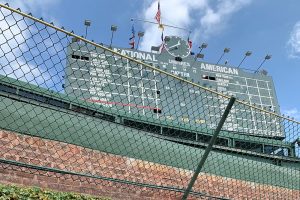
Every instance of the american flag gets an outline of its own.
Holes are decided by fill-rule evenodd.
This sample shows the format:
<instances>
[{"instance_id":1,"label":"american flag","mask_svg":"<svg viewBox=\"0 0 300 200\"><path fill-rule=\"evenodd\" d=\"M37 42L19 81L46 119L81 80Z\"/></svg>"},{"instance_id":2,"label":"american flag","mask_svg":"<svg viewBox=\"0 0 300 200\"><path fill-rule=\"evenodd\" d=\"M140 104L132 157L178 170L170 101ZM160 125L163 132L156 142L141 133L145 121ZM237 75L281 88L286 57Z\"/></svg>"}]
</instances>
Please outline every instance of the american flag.
<instances>
[{"instance_id":1,"label":"american flag","mask_svg":"<svg viewBox=\"0 0 300 200\"><path fill-rule=\"evenodd\" d=\"M161 22L161 14L160 7L160 3L158 0L158 10L155 16L155 18L160 25Z\"/></svg>"}]
</instances>

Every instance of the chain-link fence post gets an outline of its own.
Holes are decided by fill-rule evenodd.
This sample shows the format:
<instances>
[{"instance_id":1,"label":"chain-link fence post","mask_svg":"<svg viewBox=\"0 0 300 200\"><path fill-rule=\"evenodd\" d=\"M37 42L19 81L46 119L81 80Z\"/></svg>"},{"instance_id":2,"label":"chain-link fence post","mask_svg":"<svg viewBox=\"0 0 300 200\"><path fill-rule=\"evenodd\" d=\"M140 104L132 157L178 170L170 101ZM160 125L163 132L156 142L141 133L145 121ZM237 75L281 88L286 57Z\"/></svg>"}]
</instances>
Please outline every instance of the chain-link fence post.
<instances>
[{"instance_id":1,"label":"chain-link fence post","mask_svg":"<svg viewBox=\"0 0 300 200\"><path fill-rule=\"evenodd\" d=\"M212 148L216 141L217 137L219 134L232 107L236 99L235 97L231 97L229 102L224 112L212 137L197 167L189 184L182 198L182 200L186 200L202 168L208 156L212 149Z\"/></svg>"}]
</instances>

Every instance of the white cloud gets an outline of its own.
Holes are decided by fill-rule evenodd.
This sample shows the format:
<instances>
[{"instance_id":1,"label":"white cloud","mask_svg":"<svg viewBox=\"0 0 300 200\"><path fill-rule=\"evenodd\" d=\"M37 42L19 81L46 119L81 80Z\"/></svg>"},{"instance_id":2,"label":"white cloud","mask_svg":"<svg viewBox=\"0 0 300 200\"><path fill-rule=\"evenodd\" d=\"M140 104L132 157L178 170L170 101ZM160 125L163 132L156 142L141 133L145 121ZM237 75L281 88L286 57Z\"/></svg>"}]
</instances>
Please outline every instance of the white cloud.
<instances>
[{"instance_id":1,"label":"white cloud","mask_svg":"<svg viewBox=\"0 0 300 200\"><path fill-rule=\"evenodd\" d=\"M33 65L25 62L22 60L15 60L9 63L9 65L3 66L4 67L0 69L0 74L4 74L7 76L33 84L45 87L53 87L53 81L51 80L51 76L48 71L42 71L40 68Z\"/></svg>"},{"instance_id":2,"label":"white cloud","mask_svg":"<svg viewBox=\"0 0 300 200\"><path fill-rule=\"evenodd\" d=\"M288 44L289 52L289 56L292 58L300 58L300 21L295 24L291 33L290 36L289 40L287 44Z\"/></svg>"},{"instance_id":3,"label":"white cloud","mask_svg":"<svg viewBox=\"0 0 300 200\"><path fill-rule=\"evenodd\" d=\"M292 109L287 109L283 110L283 114L293 118L299 121L300 121L300 110L296 108L290 108Z\"/></svg>"},{"instance_id":4,"label":"white cloud","mask_svg":"<svg viewBox=\"0 0 300 200\"><path fill-rule=\"evenodd\" d=\"M44 15L47 15L47 11L50 7L55 5L59 3L60 0L8 0L10 1L4 0L0 0L0 4L1 2L3 4L8 3L10 7L15 8L19 8L23 11L26 12L30 12L34 13L38 12L43 15L41 16L47 17Z\"/></svg>"},{"instance_id":5,"label":"white cloud","mask_svg":"<svg viewBox=\"0 0 300 200\"><path fill-rule=\"evenodd\" d=\"M48 58L52 55L57 54L57 51L51 53L51 49L59 47L59 43L54 45L50 39L43 39L42 37L43 33L36 34L38 31L35 25L28 28L28 24L33 23L22 19L21 15L15 14L12 15L10 11L3 8L1 8L0 17L0 28L1 32L0 37L0 61L1 65L0 74L45 87L53 87L55 82L57 82L57 71L54 72L54 76L51 77L50 72L44 62L42 60ZM19 8L24 12L37 12L42 13L48 9L50 5L59 1L55 0L48 0L44 1L36 0L29 0L25 1L21 0L13 0L9 2L9 6L15 8ZM47 48L48 55L41 56L41 51L45 51ZM6 3L4 2L0 0L0 3ZM48 38L50 33L47 33Z\"/></svg>"},{"instance_id":6,"label":"white cloud","mask_svg":"<svg viewBox=\"0 0 300 200\"><path fill-rule=\"evenodd\" d=\"M161 10L163 23L185 28L196 27L192 32L191 38L195 41L200 39L200 37L206 39L216 34L219 34L226 26L230 17L244 7L251 3L252 0L229 0L223 1L219 0L215 1L209 0L161 0ZM144 24L145 34L140 47L144 50L149 50L151 46L158 45L161 43L160 39L161 33L155 24ZM153 21L157 10L157 1L148 2L148 0L142 15L144 19L147 19ZM166 28L164 34L167 35L176 35L188 38L188 32L176 29Z\"/></svg>"}]
</instances>

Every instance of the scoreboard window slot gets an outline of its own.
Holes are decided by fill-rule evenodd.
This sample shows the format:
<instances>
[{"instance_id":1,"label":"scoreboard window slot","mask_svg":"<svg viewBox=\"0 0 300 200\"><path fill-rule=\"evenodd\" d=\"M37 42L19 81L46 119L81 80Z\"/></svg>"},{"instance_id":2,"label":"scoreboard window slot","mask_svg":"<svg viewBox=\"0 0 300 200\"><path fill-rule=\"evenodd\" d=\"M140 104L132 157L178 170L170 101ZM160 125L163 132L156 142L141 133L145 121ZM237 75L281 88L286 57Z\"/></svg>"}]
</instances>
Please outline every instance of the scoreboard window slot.
<instances>
[{"instance_id":1,"label":"scoreboard window slot","mask_svg":"<svg viewBox=\"0 0 300 200\"><path fill-rule=\"evenodd\" d=\"M167 97L171 97L172 96L172 92L169 90L165 91L166 98Z\"/></svg>"},{"instance_id":2,"label":"scoreboard window slot","mask_svg":"<svg viewBox=\"0 0 300 200\"><path fill-rule=\"evenodd\" d=\"M161 114L162 112L162 110L158 108L157 108L153 109L154 114L155 113L157 113Z\"/></svg>"},{"instance_id":3,"label":"scoreboard window slot","mask_svg":"<svg viewBox=\"0 0 300 200\"><path fill-rule=\"evenodd\" d=\"M127 76L127 70L125 68L121 67L118 68L118 73L119 75L123 75Z\"/></svg>"},{"instance_id":4,"label":"scoreboard window slot","mask_svg":"<svg viewBox=\"0 0 300 200\"><path fill-rule=\"evenodd\" d=\"M89 61L89 57L85 56L81 56L81 60Z\"/></svg>"},{"instance_id":5,"label":"scoreboard window slot","mask_svg":"<svg viewBox=\"0 0 300 200\"><path fill-rule=\"evenodd\" d=\"M271 105L271 98L263 97L261 99L263 105L267 106Z\"/></svg>"},{"instance_id":6,"label":"scoreboard window slot","mask_svg":"<svg viewBox=\"0 0 300 200\"><path fill-rule=\"evenodd\" d=\"M111 85L108 85L107 83L107 85L100 87L97 88L101 88L103 91L110 92L112 91L112 89Z\"/></svg>"},{"instance_id":7,"label":"scoreboard window slot","mask_svg":"<svg viewBox=\"0 0 300 200\"><path fill-rule=\"evenodd\" d=\"M141 72L140 74L140 69L132 69L134 70L130 70L130 71L134 77L140 77L141 75L140 76Z\"/></svg>"},{"instance_id":8,"label":"scoreboard window slot","mask_svg":"<svg viewBox=\"0 0 300 200\"><path fill-rule=\"evenodd\" d=\"M72 58L75 59L80 59L80 55L72 54Z\"/></svg>"},{"instance_id":9,"label":"scoreboard window slot","mask_svg":"<svg viewBox=\"0 0 300 200\"><path fill-rule=\"evenodd\" d=\"M155 89L156 82L154 81L152 81L148 80L150 81L145 81L144 83L144 87L148 89Z\"/></svg>"},{"instance_id":10,"label":"scoreboard window slot","mask_svg":"<svg viewBox=\"0 0 300 200\"><path fill-rule=\"evenodd\" d=\"M209 78L210 77L206 75L202 75L202 79L204 79L208 80Z\"/></svg>"},{"instance_id":11,"label":"scoreboard window slot","mask_svg":"<svg viewBox=\"0 0 300 200\"><path fill-rule=\"evenodd\" d=\"M125 76L121 76L120 78L121 82L121 84L128 84L129 78Z\"/></svg>"},{"instance_id":12,"label":"scoreboard window slot","mask_svg":"<svg viewBox=\"0 0 300 200\"><path fill-rule=\"evenodd\" d=\"M210 76L209 75L209 80L211 80L215 81L216 79L216 77Z\"/></svg>"},{"instance_id":13,"label":"scoreboard window slot","mask_svg":"<svg viewBox=\"0 0 300 200\"><path fill-rule=\"evenodd\" d=\"M267 90L268 86L268 85L266 81L258 81L258 87L262 88L266 88Z\"/></svg>"},{"instance_id":14,"label":"scoreboard window slot","mask_svg":"<svg viewBox=\"0 0 300 200\"><path fill-rule=\"evenodd\" d=\"M131 103L136 104L136 107L141 107L143 104L142 99L137 97L133 97L133 99L131 96Z\"/></svg>"},{"instance_id":15,"label":"scoreboard window slot","mask_svg":"<svg viewBox=\"0 0 300 200\"><path fill-rule=\"evenodd\" d=\"M248 98L245 94L237 93L236 96L237 99L242 100L248 100Z\"/></svg>"},{"instance_id":16,"label":"scoreboard window slot","mask_svg":"<svg viewBox=\"0 0 300 200\"><path fill-rule=\"evenodd\" d=\"M149 89L144 91L146 92L144 93L147 98L155 98L155 92L152 90Z\"/></svg>"},{"instance_id":17,"label":"scoreboard window slot","mask_svg":"<svg viewBox=\"0 0 300 200\"><path fill-rule=\"evenodd\" d=\"M132 86L138 86L140 82L139 79L131 78L129 78L128 81L129 81L129 85Z\"/></svg>"},{"instance_id":18,"label":"scoreboard window slot","mask_svg":"<svg viewBox=\"0 0 300 200\"><path fill-rule=\"evenodd\" d=\"M262 96L269 97L270 95L269 96L269 91L266 89L259 89L260 95Z\"/></svg>"},{"instance_id":19,"label":"scoreboard window slot","mask_svg":"<svg viewBox=\"0 0 300 200\"><path fill-rule=\"evenodd\" d=\"M114 65L110 65L110 69L111 73L115 74L119 74L119 68L118 67Z\"/></svg>"},{"instance_id":20,"label":"scoreboard window slot","mask_svg":"<svg viewBox=\"0 0 300 200\"><path fill-rule=\"evenodd\" d=\"M113 61L114 64L120 67L125 67L126 63L126 61L122 59L118 60L117 59L114 63Z\"/></svg>"},{"instance_id":21,"label":"scoreboard window slot","mask_svg":"<svg viewBox=\"0 0 300 200\"><path fill-rule=\"evenodd\" d=\"M107 91L115 92L117 88L117 86L113 84L110 84L104 87L108 90Z\"/></svg>"},{"instance_id":22,"label":"scoreboard window slot","mask_svg":"<svg viewBox=\"0 0 300 200\"><path fill-rule=\"evenodd\" d=\"M202 79L207 80L209 80L216 81L216 77L212 76L204 75L202 75Z\"/></svg>"},{"instance_id":23,"label":"scoreboard window slot","mask_svg":"<svg viewBox=\"0 0 300 200\"><path fill-rule=\"evenodd\" d=\"M247 77L247 85L253 87L257 87L257 85L256 80L252 79L248 79Z\"/></svg>"},{"instance_id":24,"label":"scoreboard window slot","mask_svg":"<svg viewBox=\"0 0 300 200\"><path fill-rule=\"evenodd\" d=\"M117 85L116 87L116 91L113 91L121 94L123 94L127 93L127 86L125 89L125 86L121 85Z\"/></svg>"},{"instance_id":25,"label":"scoreboard window slot","mask_svg":"<svg viewBox=\"0 0 300 200\"><path fill-rule=\"evenodd\" d=\"M143 78L147 78L148 76L148 72L146 71L142 71L142 76Z\"/></svg>"},{"instance_id":26,"label":"scoreboard window slot","mask_svg":"<svg viewBox=\"0 0 300 200\"><path fill-rule=\"evenodd\" d=\"M152 72L148 72L147 78L151 80L152 80L156 77L154 77L154 73Z\"/></svg>"},{"instance_id":27,"label":"scoreboard window slot","mask_svg":"<svg viewBox=\"0 0 300 200\"><path fill-rule=\"evenodd\" d=\"M152 87L150 79L149 81L144 80L143 83L144 88L146 88L150 89Z\"/></svg>"},{"instance_id":28,"label":"scoreboard window slot","mask_svg":"<svg viewBox=\"0 0 300 200\"><path fill-rule=\"evenodd\" d=\"M255 95L259 95L258 90L259 89L252 87L250 87L248 88L249 94Z\"/></svg>"},{"instance_id":29,"label":"scoreboard window slot","mask_svg":"<svg viewBox=\"0 0 300 200\"><path fill-rule=\"evenodd\" d=\"M267 127L266 124L267 124L265 120L262 119L264 118L261 118L257 119L256 123L257 129L262 129L263 130Z\"/></svg>"},{"instance_id":30,"label":"scoreboard window slot","mask_svg":"<svg viewBox=\"0 0 300 200\"><path fill-rule=\"evenodd\" d=\"M114 95L112 99L113 102L117 102L118 103L123 102L124 104L124 100L123 97L118 95ZM126 98L127 98L127 97L126 96Z\"/></svg>"},{"instance_id":31,"label":"scoreboard window slot","mask_svg":"<svg viewBox=\"0 0 300 200\"><path fill-rule=\"evenodd\" d=\"M141 95L140 91L138 87L130 87L130 95L135 96L139 96L139 98L142 94Z\"/></svg>"},{"instance_id":32,"label":"scoreboard window slot","mask_svg":"<svg viewBox=\"0 0 300 200\"><path fill-rule=\"evenodd\" d=\"M237 85L246 85L246 81L245 78L240 77L236 77L235 76L234 81Z\"/></svg>"},{"instance_id":33,"label":"scoreboard window slot","mask_svg":"<svg viewBox=\"0 0 300 200\"><path fill-rule=\"evenodd\" d=\"M143 115L143 109L141 109L134 107L130 107L130 110L132 114L139 115Z\"/></svg>"},{"instance_id":34,"label":"scoreboard window slot","mask_svg":"<svg viewBox=\"0 0 300 200\"><path fill-rule=\"evenodd\" d=\"M128 100L128 96L126 95L122 95L121 97L120 95L119 101L116 101L116 105L121 106L128 109L129 108L131 107L128 106L123 106L129 104L130 102Z\"/></svg>"},{"instance_id":35,"label":"scoreboard window slot","mask_svg":"<svg viewBox=\"0 0 300 200\"><path fill-rule=\"evenodd\" d=\"M121 84L120 75L112 75L112 82L113 82L117 84Z\"/></svg>"}]
</instances>

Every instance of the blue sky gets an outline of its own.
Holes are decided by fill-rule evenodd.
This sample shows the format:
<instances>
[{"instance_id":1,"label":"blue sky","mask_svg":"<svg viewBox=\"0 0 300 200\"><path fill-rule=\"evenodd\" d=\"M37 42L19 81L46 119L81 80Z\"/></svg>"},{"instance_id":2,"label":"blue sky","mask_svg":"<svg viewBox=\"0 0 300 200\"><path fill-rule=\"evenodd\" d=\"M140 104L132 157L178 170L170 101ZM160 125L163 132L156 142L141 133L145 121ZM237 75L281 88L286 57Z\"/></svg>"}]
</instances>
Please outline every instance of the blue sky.
<instances>
[{"instance_id":1,"label":"blue sky","mask_svg":"<svg viewBox=\"0 0 300 200\"><path fill-rule=\"evenodd\" d=\"M231 52L225 56L222 62L229 61L229 65L237 66L243 58L245 51L250 50L254 53L244 61L242 67L255 69L259 66L266 54L272 54L272 59L267 61L263 66L273 78L282 112L300 120L300 44L300 16L299 12L300 4L299 0L276 1L272 0L186 0L161 0L162 19L164 23L187 28L192 31L191 37L193 41L193 50L197 52L197 46L204 42L208 43L208 48L203 51L205 55L205 61L215 63L225 47L231 48ZM109 43L110 37L110 27L113 23L119 27L115 35L114 44L121 47L129 47L128 40L131 30L131 18L141 18L153 21L157 8L157 0L112 0L108 1L100 0L87 0L83 1L75 0L0 0L1 3L7 2L14 8L20 7L27 12L32 12L34 16L43 18L69 30L73 30L81 36L86 32L83 23L84 19L92 19L92 25L89 30L88 38L98 42ZM146 24L135 22L135 31L145 31L144 41L141 42L141 48L148 51L151 45L159 45L161 32L156 25ZM165 28L165 35L178 35L187 38L189 33Z\"/></svg>"}]
</instances>

